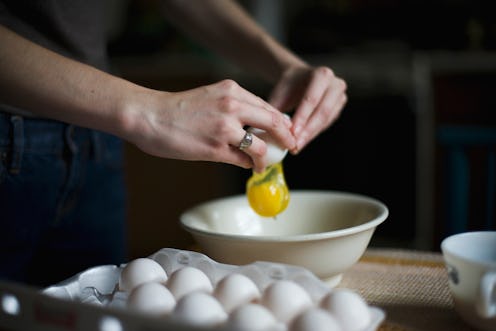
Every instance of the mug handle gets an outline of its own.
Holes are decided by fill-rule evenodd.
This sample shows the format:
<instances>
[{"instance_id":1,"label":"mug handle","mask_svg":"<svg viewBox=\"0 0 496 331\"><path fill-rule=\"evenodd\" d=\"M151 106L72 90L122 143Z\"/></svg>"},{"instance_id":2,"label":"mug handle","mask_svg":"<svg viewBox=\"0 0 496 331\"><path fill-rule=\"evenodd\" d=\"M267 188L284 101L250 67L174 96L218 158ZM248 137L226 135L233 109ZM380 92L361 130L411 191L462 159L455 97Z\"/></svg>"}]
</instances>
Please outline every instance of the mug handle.
<instances>
[{"instance_id":1,"label":"mug handle","mask_svg":"<svg viewBox=\"0 0 496 331\"><path fill-rule=\"evenodd\" d=\"M480 285L479 298L477 305L478 314L485 318L490 318L496 316L496 272L488 272L482 277Z\"/></svg>"}]
</instances>

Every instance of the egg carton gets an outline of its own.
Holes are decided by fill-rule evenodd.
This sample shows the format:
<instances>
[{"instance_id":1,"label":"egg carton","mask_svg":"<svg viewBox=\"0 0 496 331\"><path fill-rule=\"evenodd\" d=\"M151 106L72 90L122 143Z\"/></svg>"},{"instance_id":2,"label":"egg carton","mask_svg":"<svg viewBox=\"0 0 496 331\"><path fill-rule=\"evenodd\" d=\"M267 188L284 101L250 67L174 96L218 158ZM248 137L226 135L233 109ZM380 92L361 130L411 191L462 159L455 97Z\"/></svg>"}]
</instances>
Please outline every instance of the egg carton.
<instances>
[{"instance_id":1,"label":"egg carton","mask_svg":"<svg viewBox=\"0 0 496 331\"><path fill-rule=\"evenodd\" d=\"M119 277L126 264L118 265L105 265L93 267L79 273L68 279L42 290L33 289L18 285L0 282L0 329L5 328L13 330L38 330L55 331L63 330L134 331L199 330L213 330L232 331L225 327L201 327L170 318L147 316L141 313L126 309L127 293L118 291ZM186 265L202 270L214 285L227 275L237 273L247 276L257 285L261 292L276 280L287 280L297 283L306 290L314 303L318 302L333 289L319 279L307 269L301 267L277 263L259 261L241 266L218 263L202 253L171 248L164 248L148 257L159 263L169 275ZM385 318L385 312L379 308L368 305L371 318L370 325L362 331L375 331Z\"/></svg>"}]
</instances>

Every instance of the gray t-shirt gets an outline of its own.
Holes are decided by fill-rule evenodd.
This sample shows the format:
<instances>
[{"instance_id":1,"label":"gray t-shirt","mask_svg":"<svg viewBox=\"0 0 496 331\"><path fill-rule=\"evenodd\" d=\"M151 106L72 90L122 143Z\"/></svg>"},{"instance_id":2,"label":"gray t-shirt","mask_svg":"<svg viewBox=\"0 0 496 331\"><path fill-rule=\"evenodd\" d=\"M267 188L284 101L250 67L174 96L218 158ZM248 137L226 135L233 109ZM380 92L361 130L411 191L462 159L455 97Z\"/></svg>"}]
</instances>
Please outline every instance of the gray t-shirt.
<instances>
[{"instance_id":1,"label":"gray t-shirt","mask_svg":"<svg viewBox=\"0 0 496 331\"><path fill-rule=\"evenodd\" d=\"M0 0L0 24L12 30L22 36L40 45L67 57L77 60L103 70L108 70L106 44L105 1L99 0ZM29 115L28 112L6 105L0 104L0 111Z\"/></svg>"}]
</instances>

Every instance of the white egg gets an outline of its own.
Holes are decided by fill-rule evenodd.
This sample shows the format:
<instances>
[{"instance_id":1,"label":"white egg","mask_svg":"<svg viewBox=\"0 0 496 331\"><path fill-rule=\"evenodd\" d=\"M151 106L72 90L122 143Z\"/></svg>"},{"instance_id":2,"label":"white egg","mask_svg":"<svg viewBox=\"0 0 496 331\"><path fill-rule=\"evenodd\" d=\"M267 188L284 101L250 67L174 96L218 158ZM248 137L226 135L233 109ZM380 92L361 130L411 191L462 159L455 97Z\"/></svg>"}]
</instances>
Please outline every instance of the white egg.
<instances>
[{"instance_id":1,"label":"white egg","mask_svg":"<svg viewBox=\"0 0 496 331\"><path fill-rule=\"evenodd\" d=\"M219 302L210 294L200 291L196 291L184 295L177 303L173 312L173 317L193 325L210 326L218 325L226 321L228 316Z\"/></svg>"},{"instance_id":2,"label":"white egg","mask_svg":"<svg viewBox=\"0 0 496 331\"><path fill-rule=\"evenodd\" d=\"M227 275L218 282L214 290L214 295L228 313L232 311L235 308L243 304L259 299L261 295L258 288L250 278L242 274L237 273L233 273Z\"/></svg>"},{"instance_id":3,"label":"white egg","mask_svg":"<svg viewBox=\"0 0 496 331\"><path fill-rule=\"evenodd\" d=\"M284 323L290 322L292 318L299 314L303 311L313 306L313 303L309 295L303 287L296 283L288 280L278 280L269 285L262 294L261 303L271 311L278 320Z\"/></svg>"},{"instance_id":4,"label":"white egg","mask_svg":"<svg viewBox=\"0 0 496 331\"><path fill-rule=\"evenodd\" d=\"M148 282L137 286L131 290L127 300L127 307L134 310L153 315L165 315L171 312L175 308L176 300L172 294L163 284L155 282Z\"/></svg>"},{"instance_id":5,"label":"white egg","mask_svg":"<svg viewBox=\"0 0 496 331\"><path fill-rule=\"evenodd\" d=\"M320 307L332 314L336 319L345 331L353 331L362 330L370 324L371 320L370 310L365 300L357 293L352 290L343 288L334 289L322 298L320 303Z\"/></svg>"},{"instance_id":6,"label":"white egg","mask_svg":"<svg viewBox=\"0 0 496 331\"><path fill-rule=\"evenodd\" d=\"M265 142L267 146L267 151L263 159L268 166L282 161L287 154L288 150L281 147L277 144L273 137L269 135L266 131L260 129L254 128L250 128L249 131L256 135L259 138Z\"/></svg>"},{"instance_id":7,"label":"white egg","mask_svg":"<svg viewBox=\"0 0 496 331\"><path fill-rule=\"evenodd\" d=\"M228 330L247 331L263 331L275 329L281 325L275 318L273 314L265 307L259 304L253 303L249 303L240 306L233 310L229 315L226 325Z\"/></svg>"},{"instance_id":8,"label":"white egg","mask_svg":"<svg viewBox=\"0 0 496 331\"><path fill-rule=\"evenodd\" d=\"M119 289L122 291L129 291L141 284L147 282L159 282L164 283L167 281L168 277L162 266L155 261L149 258L138 258L131 261L124 266L119 278Z\"/></svg>"},{"instance_id":9,"label":"white egg","mask_svg":"<svg viewBox=\"0 0 496 331\"><path fill-rule=\"evenodd\" d=\"M203 291L207 293L212 293L213 289L213 285L208 277L204 272L197 268L189 266L186 266L181 268L174 271L170 276L166 284L168 288L172 293L177 300L189 293L196 291Z\"/></svg>"},{"instance_id":10,"label":"white egg","mask_svg":"<svg viewBox=\"0 0 496 331\"><path fill-rule=\"evenodd\" d=\"M294 318L291 322L288 327L288 331L342 331L341 327L337 320L328 312L320 308L314 307L316 308L311 308L303 312Z\"/></svg>"}]
</instances>

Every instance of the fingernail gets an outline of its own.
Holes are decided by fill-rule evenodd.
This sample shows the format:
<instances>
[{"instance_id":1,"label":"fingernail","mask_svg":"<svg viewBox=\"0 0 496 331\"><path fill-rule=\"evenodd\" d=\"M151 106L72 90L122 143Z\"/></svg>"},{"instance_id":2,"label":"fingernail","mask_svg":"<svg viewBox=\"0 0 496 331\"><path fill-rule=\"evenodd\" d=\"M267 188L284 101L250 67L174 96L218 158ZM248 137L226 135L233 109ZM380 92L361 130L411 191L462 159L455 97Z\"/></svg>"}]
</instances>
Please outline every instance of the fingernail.
<instances>
[{"instance_id":1,"label":"fingernail","mask_svg":"<svg viewBox=\"0 0 496 331\"><path fill-rule=\"evenodd\" d=\"M293 146L291 149L288 150L292 153L291 154L295 155L298 154L299 150L299 146L296 140L296 138Z\"/></svg>"}]
</instances>

